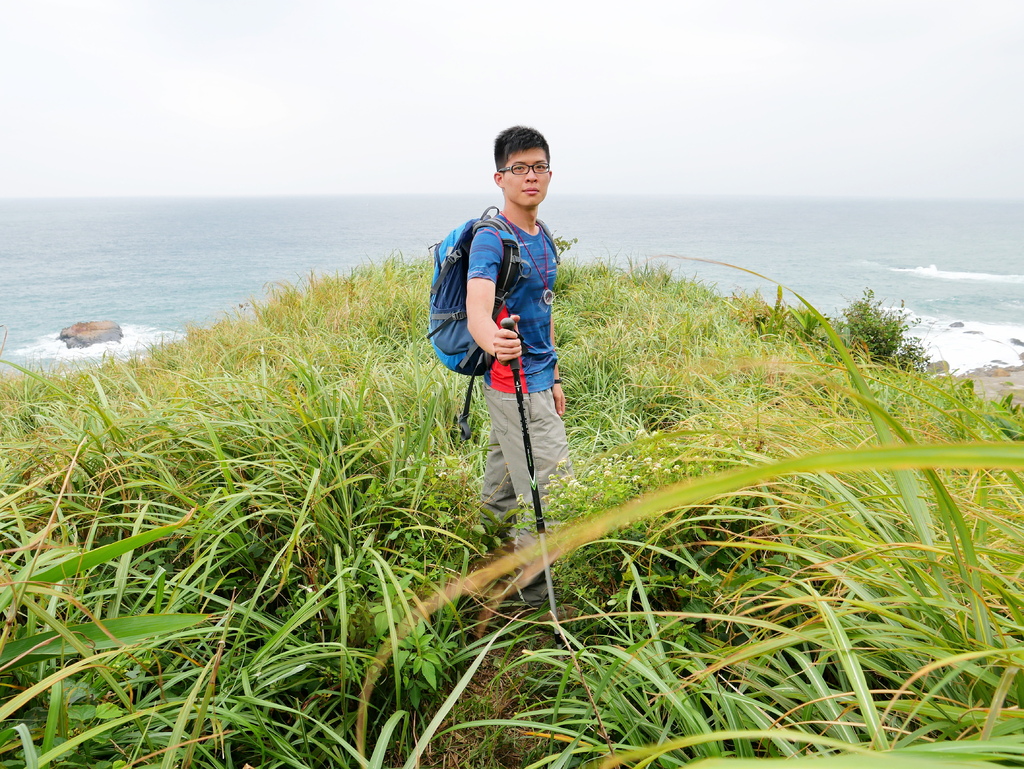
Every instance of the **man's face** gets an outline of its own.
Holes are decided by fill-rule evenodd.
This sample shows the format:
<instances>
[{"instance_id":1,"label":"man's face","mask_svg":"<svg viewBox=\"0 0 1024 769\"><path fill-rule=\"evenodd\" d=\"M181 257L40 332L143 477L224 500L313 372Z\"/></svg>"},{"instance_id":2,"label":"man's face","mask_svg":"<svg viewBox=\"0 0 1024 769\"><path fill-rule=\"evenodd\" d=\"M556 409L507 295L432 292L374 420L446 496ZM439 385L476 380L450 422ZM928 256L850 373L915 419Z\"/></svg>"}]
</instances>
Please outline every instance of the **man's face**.
<instances>
[{"instance_id":1,"label":"man's face","mask_svg":"<svg viewBox=\"0 0 1024 769\"><path fill-rule=\"evenodd\" d=\"M532 167L524 175L513 174L512 171L496 172L494 176L496 184L502 189L507 202L523 208L536 208L546 196L551 176L551 171L539 175ZM509 157L505 165L511 167L517 164L532 165L549 162L545 153L540 147L515 153Z\"/></svg>"}]
</instances>

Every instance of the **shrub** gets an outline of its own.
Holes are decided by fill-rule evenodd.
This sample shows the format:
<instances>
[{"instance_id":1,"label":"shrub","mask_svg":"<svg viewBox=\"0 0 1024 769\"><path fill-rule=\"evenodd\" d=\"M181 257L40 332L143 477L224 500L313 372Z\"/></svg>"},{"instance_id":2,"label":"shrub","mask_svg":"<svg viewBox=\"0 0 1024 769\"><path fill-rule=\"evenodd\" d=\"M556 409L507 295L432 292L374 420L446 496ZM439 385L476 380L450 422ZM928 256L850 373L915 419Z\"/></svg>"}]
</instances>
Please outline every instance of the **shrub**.
<instances>
[{"instance_id":1,"label":"shrub","mask_svg":"<svg viewBox=\"0 0 1024 769\"><path fill-rule=\"evenodd\" d=\"M891 308L883 308L881 299L875 299L874 291L866 287L863 297L854 301L842 311L842 317L834 320L834 324L843 336L844 340L851 349L862 351L874 362L895 366L905 370L924 371L928 363L928 355L921 341L908 334L911 321L905 313Z\"/></svg>"},{"instance_id":2,"label":"shrub","mask_svg":"<svg viewBox=\"0 0 1024 769\"><path fill-rule=\"evenodd\" d=\"M553 240L558 255L562 256L569 250L578 243L578 238L569 239L554 235Z\"/></svg>"}]
</instances>

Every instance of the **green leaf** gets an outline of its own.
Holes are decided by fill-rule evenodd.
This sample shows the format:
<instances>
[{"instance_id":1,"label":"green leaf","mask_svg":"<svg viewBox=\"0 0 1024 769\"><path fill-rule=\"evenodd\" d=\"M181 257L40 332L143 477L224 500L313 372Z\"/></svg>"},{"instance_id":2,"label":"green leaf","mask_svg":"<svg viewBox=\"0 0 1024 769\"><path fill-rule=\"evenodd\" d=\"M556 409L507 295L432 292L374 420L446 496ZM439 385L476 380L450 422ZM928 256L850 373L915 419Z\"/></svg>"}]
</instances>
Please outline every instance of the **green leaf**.
<instances>
[{"instance_id":1,"label":"green leaf","mask_svg":"<svg viewBox=\"0 0 1024 769\"><path fill-rule=\"evenodd\" d=\"M67 715L70 720L81 722L92 721L96 716L97 709L95 705L82 704L80 705L72 705L67 708Z\"/></svg>"},{"instance_id":2,"label":"green leaf","mask_svg":"<svg viewBox=\"0 0 1024 769\"><path fill-rule=\"evenodd\" d=\"M102 720L110 720L124 715L126 711L122 708L112 703L99 703L95 709L95 717Z\"/></svg>"},{"instance_id":3,"label":"green leaf","mask_svg":"<svg viewBox=\"0 0 1024 769\"><path fill-rule=\"evenodd\" d=\"M422 673L429 683L432 690L436 691L437 687L437 682L436 669L434 665L428 661L424 660L422 666Z\"/></svg>"},{"instance_id":4,"label":"green leaf","mask_svg":"<svg viewBox=\"0 0 1024 769\"><path fill-rule=\"evenodd\" d=\"M981 769L992 765L988 763L970 762L951 757L927 758L907 757L892 753L879 753L871 756L857 756L847 755L827 757L816 756L798 757L783 759L708 759L692 764L693 769L766 769L771 766L786 767L803 764L812 766L818 769L941 769Z\"/></svg>"},{"instance_id":5,"label":"green leaf","mask_svg":"<svg viewBox=\"0 0 1024 769\"><path fill-rule=\"evenodd\" d=\"M67 627L66 630L77 635L95 651L117 648L122 645L135 644L153 637L180 631L198 624L208 617L204 614L172 614L168 615L145 615L115 618L103 622L102 627L97 622ZM50 631L6 644L0 651L0 667L8 669L76 653L74 648L64 643L58 633Z\"/></svg>"},{"instance_id":6,"label":"green leaf","mask_svg":"<svg viewBox=\"0 0 1024 769\"><path fill-rule=\"evenodd\" d=\"M59 582L69 577L118 557L130 551L173 533L182 522L178 522L135 535L104 546L80 553L51 568L32 574L30 578L32 582Z\"/></svg>"},{"instance_id":7,"label":"green leaf","mask_svg":"<svg viewBox=\"0 0 1024 769\"><path fill-rule=\"evenodd\" d=\"M10 580L0 587L0 610L7 609L19 589L26 583L56 583L120 556L172 533L191 516L187 516L178 522L135 535L101 547L78 553L73 553L62 562L38 572L32 572L28 566Z\"/></svg>"}]
</instances>

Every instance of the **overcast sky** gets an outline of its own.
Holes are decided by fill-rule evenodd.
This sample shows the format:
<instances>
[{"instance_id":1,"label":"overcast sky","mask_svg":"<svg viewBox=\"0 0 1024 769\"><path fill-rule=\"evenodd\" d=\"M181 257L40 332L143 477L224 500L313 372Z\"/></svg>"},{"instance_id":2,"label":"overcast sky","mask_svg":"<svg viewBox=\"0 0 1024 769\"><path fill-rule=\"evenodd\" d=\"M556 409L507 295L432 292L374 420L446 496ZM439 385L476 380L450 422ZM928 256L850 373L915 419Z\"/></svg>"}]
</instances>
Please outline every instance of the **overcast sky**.
<instances>
[{"instance_id":1,"label":"overcast sky","mask_svg":"<svg viewBox=\"0 0 1024 769\"><path fill-rule=\"evenodd\" d=\"M1018 0L622 0L615 2L423 0L0 0L0 196L225 195L372 193L454 193L492 191L491 141L506 126L522 122L544 131L552 146L553 188L565 192L1024 198L1024 2Z\"/></svg>"}]
</instances>

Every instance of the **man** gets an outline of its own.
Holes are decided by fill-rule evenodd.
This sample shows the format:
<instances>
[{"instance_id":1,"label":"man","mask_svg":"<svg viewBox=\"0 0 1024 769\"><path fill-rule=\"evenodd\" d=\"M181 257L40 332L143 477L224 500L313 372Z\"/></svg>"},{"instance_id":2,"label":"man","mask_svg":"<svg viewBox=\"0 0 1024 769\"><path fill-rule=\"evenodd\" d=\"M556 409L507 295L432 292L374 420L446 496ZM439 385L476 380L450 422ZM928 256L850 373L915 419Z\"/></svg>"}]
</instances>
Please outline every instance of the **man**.
<instances>
[{"instance_id":1,"label":"man","mask_svg":"<svg viewBox=\"0 0 1024 769\"><path fill-rule=\"evenodd\" d=\"M565 429L562 420L566 404L555 351L552 312L557 265L555 247L538 222L538 209L546 196L551 177L549 147L543 136L534 129L517 125L500 133L494 143L495 168L494 181L503 193L504 205L500 214L510 225L521 249L522 275L509 295L497 323L491 317L495 294L495 285L502 254L501 236L491 228L482 229L474 238L469 263L466 303L469 331L481 348L496 358L484 381L485 398L492 423L483 484L483 503L488 521L497 524L520 548L534 544L532 514L516 517L520 500L531 501L531 484L525 456L521 423L509 361L521 357L525 403L538 486L542 499L551 476L571 473ZM542 575L528 586L518 586L521 599L537 609L548 604L544 579ZM510 316L516 323L518 331L500 328L500 319Z\"/></svg>"}]
</instances>

